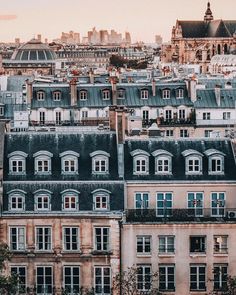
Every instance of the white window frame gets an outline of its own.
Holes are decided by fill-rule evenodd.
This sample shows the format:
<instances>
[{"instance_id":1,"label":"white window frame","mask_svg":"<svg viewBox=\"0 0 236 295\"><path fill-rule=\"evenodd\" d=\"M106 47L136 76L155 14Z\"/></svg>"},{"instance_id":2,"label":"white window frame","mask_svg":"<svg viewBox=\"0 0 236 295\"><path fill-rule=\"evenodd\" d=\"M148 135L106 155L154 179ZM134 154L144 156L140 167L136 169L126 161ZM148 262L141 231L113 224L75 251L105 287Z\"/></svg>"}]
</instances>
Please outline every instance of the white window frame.
<instances>
[{"instance_id":1,"label":"white window frame","mask_svg":"<svg viewBox=\"0 0 236 295\"><path fill-rule=\"evenodd\" d=\"M136 237L136 251L137 255L151 255L151 236L149 235L139 235L137 236ZM142 251L138 251L139 249L137 248L141 247L142 249ZM147 248L149 248L149 251L146 251Z\"/></svg>"},{"instance_id":2,"label":"white window frame","mask_svg":"<svg viewBox=\"0 0 236 295\"><path fill-rule=\"evenodd\" d=\"M111 192L103 189L104 190L99 189L92 192L93 196L93 209L96 211L106 211L110 210L110 196ZM96 199L99 198L98 200ZM105 203L104 201L105 199Z\"/></svg>"},{"instance_id":3,"label":"white window frame","mask_svg":"<svg viewBox=\"0 0 236 295\"><path fill-rule=\"evenodd\" d=\"M53 154L47 151L40 151L34 154L33 153L35 168L34 166L35 172L35 174L42 175L50 175L51 173L51 159L53 156ZM42 162L42 171L39 171L39 162ZM47 169L45 172L45 168L47 167ZM47 165L44 164L47 162Z\"/></svg>"},{"instance_id":4,"label":"white window frame","mask_svg":"<svg viewBox=\"0 0 236 295\"><path fill-rule=\"evenodd\" d=\"M224 174L224 156L220 155L213 155L211 156L210 156L208 160L209 162L209 174L214 175ZM216 164L216 171L212 171L212 165L213 167L212 162L213 160L217 162L218 162L219 160L220 164L216 163L215 166ZM219 168L221 169L218 169Z\"/></svg>"},{"instance_id":5,"label":"white window frame","mask_svg":"<svg viewBox=\"0 0 236 295\"><path fill-rule=\"evenodd\" d=\"M159 264L159 290L162 291L175 291L175 265L173 264ZM160 277L163 276L164 276L164 282L161 282L165 284L165 288L161 288L160 285L161 284ZM173 275L171 274L170 276L169 272L169 269L173 269ZM171 276L174 276L173 281L170 281L169 278ZM169 285L171 283L173 283L173 288L170 288ZM161 268L164 269L164 273L161 273Z\"/></svg>"},{"instance_id":6,"label":"white window frame","mask_svg":"<svg viewBox=\"0 0 236 295\"><path fill-rule=\"evenodd\" d=\"M53 100L56 101L61 101L62 95L61 91L55 90L57 91L53 91Z\"/></svg>"},{"instance_id":7,"label":"white window frame","mask_svg":"<svg viewBox=\"0 0 236 295\"><path fill-rule=\"evenodd\" d=\"M170 89L163 89L162 92L162 98L165 99L170 99L170 95L171 93Z\"/></svg>"},{"instance_id":8,"label":"white window frame","mask_svg":"<svg viewBox=\"0 0 236 295\"><path fill-rule=\"evenodd\" d=\"M17 275L18 278L17 283L17 294L25 294L27 289L27 267L23 265L10 265L10 271L11 275L13 274ZM22 284L22 276L20 274L20 269L24 269L24 281ZM16 272L13 271L14 267L16 270Z\"/></svg>"},{"instance_id":9,"label":"white window frame","mask_svg":"<svg viewBox=\"0 0 236 295\"><path fill-rule=\"evenodd\" d=\"M226 195L225 192L211 192L211 215L214 216L222 217L226 214L225 213Z\"/></svg>"},{"instance_id":10,"label":"white window frame","mask_svg":"<svg viewBox=\"0 0 236 295\"><path fill-rule=\"evenodd\" d=\"M173 129L169 129L165 130L165 136L168 137L173 137L174 136L174 132Z\"/></svg>"},{"instance_id":11,"label":"white window frame","mask_svg":"<svg viewBox=\"0 0 236 295\"><path fill-rule=\"evenodd\" d=\"M184 155L185 161L185 174L188 175L202 175L203 166L202 162L203 154L195 150L190 149L182 152L183 157ZM189 161L193 161L193 165L192 163L193 168L191 171L189 168L190 164ZM199 165L196 165L196 161L199 161ZM198 166L199 166L199 170L194 169Z\"/></svg>"},{"instance_id":12,"label":"white window frame","mask_svg":"<svg viewBox=\"0 0 236 295\"><path fill-rule=\"evenodd\" d=\"M79 93L79 99L82 101L84 101L88 99L88 94L87 90L80 90Z\"/></svg>"},{"instance_id":13,"label":"white window frame","mask_svg":"<svg viewBox=\"0 0 236 295\"><path fill-rule=\"evenodd\" d=\"M143 99L148 99L149 97L149 91L146 89L142 89L140 92L140 98Z\"/></svg>"},{"instance_id":14,"label":"white window frame","mask_svg":"<svg viewBox=\"0 0 236 295\"><path fill-rule=\"evenodd\" d=\"M111 283L111 267L109 266L95 266L94 269L94 289L95 295L110 295L112 291L111 288L112 288ZM101 278L99 286L101 290L101 292L97 292L97 286L96 282L97 274L96 269L100 269L101 273ZM105 270L106 272L109 268L109 280L109 284L105 284L105 277L108 277L106 274L105 276ZM110 290L110 292L108 293L104 291L104 286L107 285Z\"/></svg>"},{"instance_id":15,"label":"white window frame","mask_svg":"<svg viewBox=\"0 0 236 295\"><path fill-rule=\"evenodd\" d=\"M137 273L137 290L142 291L149 291L151 288L151 278L152 274L151 265L137 265L138 270ZM148 283L150 283L150 288L146 288L147 282L146 283L147 274L146 270L149 269L149 275L150 275ZM139 288L139 284L142 284L142 288ZM138 279L141 277L141 280ZM141 271L141 273L138 272Z\"/></svg>"},{"instance_id":16,"label":"white window frame","mask_svg":"<svg viewBox=\"0 0 236 295\"><path fill-rule=\"evenodd\" d=\"M135 192L134 199L134 208L138 210L141 209L148 209L149 207L149 192ZM137 200L137 196L140 195L140 200ZM147 197L146 201L144 198L144 194L146 198ZM141 205L139 206L141 207L137 207L137 204Z\"/></svg>"},{"instance_id":17,"label":"white window frame","mask_svg":"<svg viewBox=\"0 0 236 295\"><path fill-rule=\"evenodd\" d=\"M163 150L157 150L152 153L152 154L155 158L155 174L157 175L159 174L164 175L168 175L172 174L172 159L173 155L167 151ZM165 171L166 165L168 167L167 171ZM166 164L165 161L169 162ZM158 169L161 167L163 169ZM161 161L161 163L158 162Z\"/></svg>"},{"instance_id":18,"label":"white window frame","mask_svg":"<svg viewBox=\"0 0 236 295\"><path fill-rule=\"evenodd\" d=\"M223 291L227 290L228 276L228 264L226 263L214 263L213 266L213 273L214 277L213 282L213 289L216 291ZM216 282L218 282L219 286L220 287L216 288ZM226 273L223 273L223 268L226 268ZM219 276L218 279L220 279L216 281L216 277L217 275ZM218 267L218 272L216 272L216 270ZM224 282L224 286L223 284ZM223 277L224 276L226 277Z\"/></svg>"},{"instance_id":19,"label":"white window frame","mask_svg":"<svg viewBox=\"0 0 236 295\"><path fill-rule=\"evenodd\" d=\"M19 190L13 190L8 193L9 195L9 211L24 211L25 209L25 196L26 192ZM15 200L16 208L13 208L12 203L13 205L13 198L15 198ZM20 208L19 205L21 203L22 205ZM20 202L19 201L21 198L21 202Z\"/></svg>"},{"instance_id":20,"label":"white window frame","mask_svg":"<svg viewBox=\"0 0 236 295\"><path fill-rule=\"evenodd\" d=\"M110 100L111 96L110 90L106 89L102 90L102 99L105 100Z\"/></svg>"},{"instance_id":21,"label":"white window frame","mask_svg":"<svg viewBox=\"0 0 236 295\"><path fill-rule=\"evenodd\" d=\"M41 295L52 295L53 293L53 267L48 265L37 265L36 268L36 294ZM38 277L38 272L39 268L43 268L43 283L42 287L43 289L43 293L38 293L38 283L37 285ZM51 270L51 286L52 292L47 292L46 285L45 280L46 282L46 278L45 271L46 273L46 268L50 268Z\"/></svg>"},{"instance_id":22,"label":"white window frame","mask_svg":"<svg viewBox=\"0 0 236 295\"><path fill-rule=\"evenodd\" d=\"M63 226L63 251L71 251L76 252L80 251L80 228L76 226ZM76 249L73 249L73 241L72 243L73 238L74 237L72 236L76 236ZM66 238L68 235L66 232L67 231L69 231L69 245L70 243L69 249L67 249L67 238ZM74 229L76 232L76 234L75 235L73 233Z\"/></svg>"},{"instance_id":23,"label":"white window frame","mask_svg":"<svg viewBox=\"0 0 236 295\"><path fill-rule=\"evenodd\" d=\"M228 254L228 235L214 235L213 239L214 245L214 246L213 250L214 254Z\"/></svg>"},{"instance_id":24,"label":"white window frame","mask_svg":"<svg viewBox=\"0 0 236 295\"><path fill-rule=\"evenodd\" d=\"M14 252L21 251L25 251L26 249L26 230L25 226L10 226L9 229L9 245L10 250ZM12 231L14 230L16 231L15 235L15 239L16 239L14 243L16 244L16 249L13 249L12 245L13 243L13 235Z\"/></svg>"},{"instance_id":25,"label":"white window frame","mask_svg":"<svg viewBox=\"0 0 236 295\"><path fill-rule=\"evenodd\" d=\"M39 90L38 92L37 90L36 96L38 101L44 101L45 99L45 95L46 97L45 91L41 90Z\"/></svg>"},{"instance_id":26,"label":"white window frame","mask_svg":"<svg viewBox=\"0 0 236 295\"><path fill-rule=\"evenodd\" d=\"M202 116L203 120L211 120L211 113L209 112L203 112L202 114L203 118Z\"/></svg>"},{"instance_id":27,"label":"white window frame","mask_svg":"<svg viewBox=\"0 0 236 295\"><path fill-rule=\"evenodd\" d=\"M165 216L168 217L172 215L173 205L173 192L157 192L156 195L156 216L161 217ZM162 202L162 204L163 206L158 207L158 202ZM158 195L162 195L163 197L162 199L158 199ZM171 204L171 206L167 206L167 203ZM167 199L167 197L170 197L170 199ZM163 213L158 213L161 211Z\"/></svg>"},{"instance_id":28,"label":"white window frame","mask_svg":"<svg viewBox=\"0 0 236 295\"><path fill-rule=\"evenodd\" d=\"M80 291L80 265L64 265L63 268L63 286L66 292L68 292L68 294L74 294L74 292L78 293L79 295ZM69 290L67 289L66 278L66 269L70 269L70 279ZM77 286L75 291L74 274L74 269L77 269L78 271L78 276L77 281L78 279L78 284L76 284Z\"/></svg>"},{"instance_id":29,"label":"white window frame","mask_svg":"<svg viewBox=\"0 0 236 295\"><path fill-rule=\"evenodd\" d=\"M230 120L231 116L231 112L223 112L223 120Z\"/></svg>"},{"instance_id":30,"label":"white window frame","mask_svg":"<svg viewBox=\"0 0 236 295\"><path fill-rule=\"evenodd\" d=\"M15 151L9 154L8 153L9 163L9 174L12 175L25 175L26 173L26 159L28 155L28 154L25 153L21 151ZM13 171L13 163L14 161L17 162L16 167L16 171ZM22 171L19 171L20 166L19 165L20 160L22 163Z\"/></svg>"},{"instance_id":31,"label":"white window frame","mask_svg":"<svg viewBox=\"0 0 236 295\"><path fill-rule=\"evenodd\" d=\"M79 192L74 190L66 190L61 193L62 195L62 201L63 211L78 211L79 209ZM66 205L66 198L69 198L68 208ZM71 198L74 198L75 200L75 202L72 202ZM72 206L72 204L75 204L75 207Z\"/></svg>"},{"instance_id":32,"label":"white window frame","mask_svg":"<svg viewBox=\"0 0 236 295\"><path fill-rule=\"evenodd\" d=\"M101 251L109 252L110 250L111 245L110 236L110 228L105 226L95 226L94 229L94 251L96 251L103 252ZM98 246L97 237L97 229L101 231L100 238L100 242L101 246L102 247ZM106 236L105 231L107 231L107 235ZM107 242L105 241L107 238Z\"/></svg>"},{"instance_id":33,"label":"white window frame","mask_svg":"<svg viewBox=\"0 0 236 295\"><path fill-rule=\"evenodd\" d=\"M50 211L51 209L51 192L46 190L39 190L34 193L35 203L35 211ZM39 208L39 198L42 198L41 202L42 204L42 208ZM48 206L45 206L46 205Z\"/></svg>"},{"instance_id":34,"label":"white window frame","mask_svg":"<svg viewBox=\"0 0 236 295\"><path fill-rule=\"evenodd\" d=\"M179 99L183 99L184 97L184 89L183 88L180 88L176 89L176 98Z\"/></svg>"},{"instance_id":35,"label":"white window frame","mask_svg":"<svg viewBox=\"0 0 236 295\"><path fill-rule=\"evenodd\" d=\"M206 265L204 264L190 264L190 290L191 292L200 291L204 291L206 290ZM204 271L205 277L205 281L204 279L205 287L205 288L201 289L199 288L200 282L199 278L200 272L200 267L204 267L205 273ZM196 282L197 286L196 289L192 289L191 286L191 281L192 283L191 276L191 268L192 268L195 267L196 269Z\"/></svg>"},{"instance_id":36,"label":"white window frame","mask_svg":"<svg viewBox=\"0 0 236 295\"><path fill-rule=\"evenodd\" d=\"M149 173L149 158L150 154L145 151L141 150L135 150L130 153L133 158L133 174L136 175L148 175ZM141 167L138 169L136 168ZM144 161L144 165L143 164ZM143 169L144 166L144 170Z\"/></svg>"},{"instance_id":37,"label":"white window frame","mask_svg":"<svg viewBox=\"0 0 236 295\"><path fill-rule=\"evenodd\" d=\"M48 226L36 226L35 229L35 250L39 252L48 252L52 251L52 227ZM42 230L42 242L39 241L39 234L38 230ZM49 234L48 233L49 241L46 241L46 232L45 234L46 229L48 230ZM41 244L43 245L41 249L39 247L39 243L43 243ZM50 244L46 247L46 243Z\"/></svg>"},{"instance_id":38,"label":"white window frame","mask_svg":"<svg viewBox=\"0 0 236 295\"><path fill-rule=\"evenodd\" d=\"M190 254L206 254L207 248L207 236L203 235L193 235L189 236L189 250ZM199 239L200 243L199 242L197 243L199 248L198 250L192 251L191 250L191 242L194 238L195 240ZM203 247L203 251L202 249Z\"/></svg>"},{"instance_id":39,"label":"white window frame","mask_svg":"<svg viewBox=\"0 0 236 295\"><path fill-rule=\"evenodd\" d=\"M195 216L203 216L204 198L204 193L199 191L200 192L193 192L189 191L187 194L187 208L191 210L194 210L195 214ZM190 200L189 196L192 194L193 196L193 200ZM196 198L200 196L202 197L200 198Z\"/></svg>"},{"instance_id":40,"label":"white window frame","mask_svg":"<svg viewBox=\"0 0 236 295\"><path fill-rule=\"evenodd\" d=\"M0 116L4 116L4 106L0 106Z\"/></svg>"},{"instance_id":41,"label":"white window frame","mask_svg":"<svg viewBox=\"0 0 236 295\"><path fill-rule=\"evenodd\" d=\"M120 99L125 99L125 89L121 89L121 88L117 90L117 98Z\"/></svg>"},{"instance_id":42,"label":"white window frame","mask_svg":"<svg viewBox=\"0 0 236 295\"><path fill-rule=\"evenodd\" d=\"M158 238L159 246L158 251L159 255L170 255L175 253L175 236L171 235L159 235ZM164 249L161 248L162 244L161 240L163 240L164 244L163 242Z\"/></svg>"},{"instance_id":43,"label":"white window frame","mask_svg":"<svg viewBox=\"0 0 236 295\"><path fill-rule=\"evenodd\" d=\"M65 151L59 155L61 158L61 173L64 174L78 174L78 159L80 156L80 154L76 152L72 151ZM68 171L66 171L66 164L67 160L69 162ZM73 168L72 161L74 161L74 171L71 170L72 166Z\"/></svg>"},{"instance_id":44,"label":"white window frame","mask_svg":"<svg viewBox=\"0 0 236 295\"><path fill-rule=\"evenodd\" d=\"M180 129L180 137L183 138L188 138L189 136L189 130L187 129Z\"/></svg>"},{"instance_id":45,"label":"white window frame","mask_svg":"<svg viewBox=\"0 0 236 295\"><path fill-rule=\"evenodd\" d=\"M92 153L90 153L90 157L92 158L92 174L109 174L109 160L110 154L106 152L102 151L96 151ZM106 163L103 163L104 162Z\"/></svg>"}]
</instances>

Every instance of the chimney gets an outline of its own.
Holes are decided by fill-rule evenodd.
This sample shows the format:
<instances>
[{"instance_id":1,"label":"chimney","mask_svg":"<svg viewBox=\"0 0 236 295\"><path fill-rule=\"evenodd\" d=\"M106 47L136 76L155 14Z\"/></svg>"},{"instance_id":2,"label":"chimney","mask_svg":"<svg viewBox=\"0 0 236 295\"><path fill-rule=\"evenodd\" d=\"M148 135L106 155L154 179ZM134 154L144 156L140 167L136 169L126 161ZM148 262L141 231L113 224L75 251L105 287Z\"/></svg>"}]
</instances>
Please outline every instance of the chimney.
<instances>
[{"instance_id":1,"label":"chimney","mask_svg":"<svg viewBox=\"0 0 236 295\"><path fill-rule=\"evenodd\" d=\"M116 77L111 77L112 94L112 105L115 105L113 106L117 105L117 84Z\"/></svg>"},{"instance_id":2,"label":"chimney","mask_svg":"<svg viewBox=\"0 0 236 295\"><path fill-rule=\"evenodd\" d=\"M77 82L75 78L73 78L70 82L70 90L71 102L71 106L75 106L77 103Z\"/></svg>"},{"instance_id":3,"label":"chimney","mask_svg":"<svg viewBox=\"0 0 236 295\"><path fill-rule=\"evenodd\" d=\"M114 106L110 106L109 109L109 121L110 129L111 131L115 131L116 129L116 107Z\"/></svg>"},{"instance_id":4,"label":"chimney","mask_svg":"<svg viewBox=\"0 0 236 295\"><path fill-rule=\"evenodd\" d=\"M220 106L221 98L221 86L219 85L215 85L215 95L217 106Z\"/></svg>"},{"instance_id":5,"label":"chimney","mask_svg":"<svg viewBox=\"0 0 236 295\"><path fill-rule=\"evenodd\" d=\"M89 74L89 78L90 84L94 84L94 74L92 70L90 70Z\"/></svg>"},{"instance_id":6,"label":"chimney","mask_svg":"<svg viewBox=\"0 0 236 295\"><path fill-rule=\"evenodd\" d=\"M188 95L192 102L195 102L197 99L196 88L197 82L195 78L196 77L192 77L188 82Z\"/></svg>"},{"instance_id":7,"label":"chimney","mask_svg":"<svg viewBox=\"0 0 236 295\"><path fill-rule=\"evenodd\" d=\"M26 90L27 104L30 105L31 105L31 103L33 96L33 87L32 82L30 82L27 78L26 83Z\"/></svg>"},{"instance_id":8,"label":"chimney","mask_svg":"<svg viewBox=\"0 0 236 295\"><path fill-rule=\"evenodd\" d=\"M152 80L152 93L153 97L156 96L156 83L154 77Z\"/></svg>"},{"instance_id":9,"label":"chimney","mask_svg":"<svg viewBox=\"0 0 236 295\"><path fill-rule=\"evenodd\" d=\"M116 128L117 140L117 144L123 144L125 139L125 135L126 125L125 127L126 119L126 108L122 106L123 107L117 107L116 110Z\"/></svg>"}]
</instances>

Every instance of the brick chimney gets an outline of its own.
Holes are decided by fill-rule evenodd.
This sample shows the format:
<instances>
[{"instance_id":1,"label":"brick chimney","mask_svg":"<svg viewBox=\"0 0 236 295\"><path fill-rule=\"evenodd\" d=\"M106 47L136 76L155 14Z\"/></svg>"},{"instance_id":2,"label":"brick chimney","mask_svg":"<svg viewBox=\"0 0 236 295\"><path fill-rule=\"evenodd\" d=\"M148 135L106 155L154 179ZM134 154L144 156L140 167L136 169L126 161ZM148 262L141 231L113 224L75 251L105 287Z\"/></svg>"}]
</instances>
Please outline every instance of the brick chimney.
<instances>
[{"instance_id":1,"label":"brick chimney","mask_svg":"<svg viewBox=\"0 0 236 295\"><path fill-rule=\"evenodd\" d=\"M215 92L215 95L217 106L220 106L221 100L221 86L219 85L215 85L215 90L214 88Z\"/></svg>"},{"instance_id":2,"label":"brick chimney","mask_svg":"<svg viewBox=\"0 0 236 295\"><path fill-rule=\"evenodd\" d=\"M122 106L116 108L116 128L117 140L117 144L123 144L125 139L126 121L126 108Z\"/></svg>"},{"instance_id":3,"label":"brick chimney","mask_svg":"<svg viewBox=\"0 0 236 295\"><path fill-rule=\"evenodd\" d=\"M192 77L188 82L187 87L188 85L187 89L188 87L188 95L192 102L195 102L197 99L196 88L197 82L195 78L196 77Z\"/></svg>"},{"instance_id":4,"label":"brick chimney","mask_svg":"<svg viewBox=\"0 0 236 295\"><path fill-rule=\"evenodd\" d=\"M33 86L32 82L30 82L27 78L26 83L26 92L27 104L30 105L31 105L31 103L33 96Z\"/></svg>"},{"instance_id":5,"label":"brick chimney","mask_svg":"<svg viewBox=\"0 0 236 295\"><path fill-rule=\"evenodd\" d=\"M89 78L90 84L94 84L94 74L92 70L90 70L89 74Z\"/></svg>"},{"instance_id":6,"label":"brick chimney","mask_svg":"<svg viewBox=\"0 0 236 295\"><path fill-rule=\"evenodd\" d=\"M74 77L70 82L70 92L71 102L71 106L76 106L77 104L77 81Z\"/></svg>"},{"instance_id":7,"label":"brick chimney","mask_svg":"<svg viewBox=\"0 0 236 295\"><path fill-rule=\"evenodd\" d=\"M156 83L154 77L152 80L152 95L155 96L156 96Z\"/></svg>"},{"instance_id":8,"label":"brick chimney","mask_svg":"<svg viewBox=\"0 0 236 295\"><path fill-rule=\"evenodd\" d=\"M117 84L116 77L114 76L110 78L112 89L112 105L115 105L113 106L117 105Z\"/></svg>"}]
</instances>

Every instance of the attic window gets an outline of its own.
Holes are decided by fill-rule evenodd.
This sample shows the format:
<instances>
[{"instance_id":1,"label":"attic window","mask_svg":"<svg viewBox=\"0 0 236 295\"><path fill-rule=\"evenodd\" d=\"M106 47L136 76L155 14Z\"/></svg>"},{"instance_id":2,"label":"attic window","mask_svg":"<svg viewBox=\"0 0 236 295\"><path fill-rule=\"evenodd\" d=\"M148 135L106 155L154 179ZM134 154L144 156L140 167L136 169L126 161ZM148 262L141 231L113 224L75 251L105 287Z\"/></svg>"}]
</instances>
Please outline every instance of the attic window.
<instances>
[{"instance_id":1,"label":"attic window","mask_svg":"<svg viewBox=\"0 0 236 295\"><path fill-rule=\"evenodd\" d=\"M109 100L110 98L110 90L106 89L108 90L102 90L102 96L103 100Z\"/></svg>"},{"instance_id":2,"label":"attic window","mask_svg":"<svg viewBox=\"0 0 236 295\"><path fill-rule=\"evenodd\" d=\"M118 93L117 98L120 99L124 99L125 97L125 90L123 89L118 89Z\"/></svg>"},{"instance_id":3,"label":"attic window","mask_svg":"<svg viewBox=\"0 0 236 295\"><path fill-rule=\"evenodd\" d=\"M104 151L96 151L92 153L91 152L90 157L92 157L92 173L95 174L108 174L109 172L109 160L110 154Z\"/></svg>"},{"instance_id":4,"label":"attic window","mask_svg":"<svg viewBox=\"0 0 236 295\"><path fill-rule=\"evenodd\" d=\"M145 175L149 174L149 158L150 154L148 152L141 150L138 149L131 152L131 156L133 156L133 174L136 175L141 175L139 174Z\"/></svg>"},{"instance_id":5,"label":"attic window","mask_svg":"<svg viewBox=\"0 0 236 295\"><path fill-rule=\"evenodd\" d=\"M87 100L88 96L87 90L80 90L79 95L80 100Z\"/></svg>"},{"instance_id":6,"label":"attic window","mask_svg":"<svg viewBox=\"0 0 236 295\"><path fill-rule=\"evenodd\" d=\"M51 174L51 158L53 155L53 154L47 151L40 151L33 154L33 156L35 159L35 174L44 174L46 175Z\"/></svg>"},{"instance_id":7,"label":"attic window","mask_svg":"<svg viewBox=\"0 0 236 295\"><path fill-rule=\"evenodd\" d=\"M13 175L14 174L25 174L26 172L26 157L29 156L25 153L21 151L16 151L14 152L13 152L8 155L9 161L9 174Z\"/></svg>"},{"instance_id":8,"label":"attic window","mask_svg":"<svg viewBox=\"0 0 236 295\"><path fill-rule=\"evenodd\" d=\"M201 175L202 173L202 159L203 155L199 152L198 151L189 149L182 152L182 154L185 158L185 174L188 175Z\"/></svg>"},{"instance_id":9,"label":"attic window","mask_svg":"<svg viewBox=\"0 0 236 295\"><path fill-rule=\"evenodd\" d=\"M180 88L176 90L176 97L177 99L181 99L184 98L184 89Z\"/></svg>"},{"instance_id":10,"label":"attic window","mask_svg":"<svg viewBox=\"0 0 236 295\"><path fill-rule=\"evenodd\" d=\"M54 91L53 94L53 100L56 101L60 101L61 99L61 91Z\"/></svg>"},{"instance_id":11,"label":"attic window","mask_svg":"<svg viewBox=\"0 0 236 295\"><path fill-rule=\"evenodd\" d=\"M37 95L35 96L37 96L37 100L39 101L43 101L45 98L45 92L43 91L37 91Z\"/></svg>"},{"instance_id":12,"label":"attic window","mask_svg":"<svg viewBox=\"0 0 236 295\"><path fill-rule=\"evenodd\" d=\"M165 99L170 99L170 90L169 89L165 89L163 90L162 91L162 98Z\"/></svg>"},{"instance_id":13,"label":"attic window","mask_svg":"<svg viewBox=\"0 0 236 295\"><path fill-rule=\"evenodd\" d=\"M142 89L140 93L140 98L143 99L148 99L149 94L148 91L149 90L143 89Z\"/></svg>"}]
</instances>

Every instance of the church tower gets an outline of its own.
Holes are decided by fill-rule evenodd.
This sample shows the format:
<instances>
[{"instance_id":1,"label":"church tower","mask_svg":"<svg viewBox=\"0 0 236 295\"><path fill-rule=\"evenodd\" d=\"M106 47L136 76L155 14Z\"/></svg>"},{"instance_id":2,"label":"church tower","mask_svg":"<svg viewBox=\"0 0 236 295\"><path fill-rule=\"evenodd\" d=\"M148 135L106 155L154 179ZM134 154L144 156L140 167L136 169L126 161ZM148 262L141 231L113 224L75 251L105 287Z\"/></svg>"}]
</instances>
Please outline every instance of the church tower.
<instances>
[{"instance_id":1,"label":"church tower","mask_svg":"<svg viewBox=\"0 0 236 295\"><path fill-rule=\"evenodd\" d=\"M207 5L207 9L204 16L204 20L205 22L209 22L213 20L213 16L210 6L210 2L208 2Z\"/></svg>"}]
</instances>

